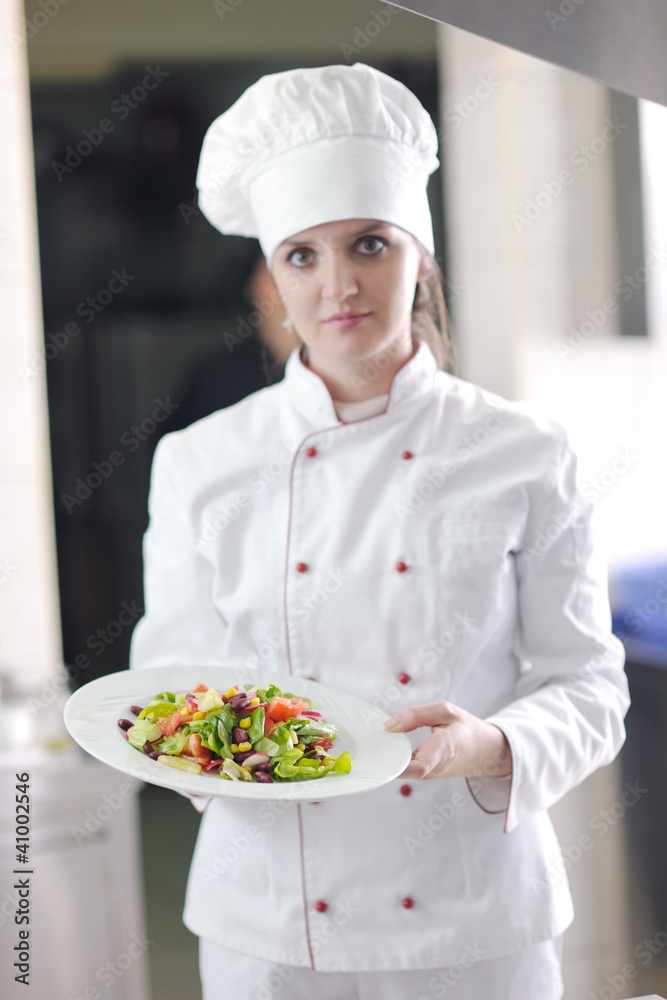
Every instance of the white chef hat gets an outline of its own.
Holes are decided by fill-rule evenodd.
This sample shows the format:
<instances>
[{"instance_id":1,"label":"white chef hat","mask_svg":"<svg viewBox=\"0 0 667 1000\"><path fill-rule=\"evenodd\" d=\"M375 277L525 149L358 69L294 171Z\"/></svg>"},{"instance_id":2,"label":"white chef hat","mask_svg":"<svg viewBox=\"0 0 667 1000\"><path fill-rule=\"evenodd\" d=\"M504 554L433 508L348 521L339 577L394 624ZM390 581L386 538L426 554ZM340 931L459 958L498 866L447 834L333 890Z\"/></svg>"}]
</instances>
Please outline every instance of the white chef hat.
<instances>
[{"instance_id":1,"label":"white chef hat","mask_svg":"<svg viewBox=\"0 0 667 1000\"><path fill-rule=\"evenodd\" d=\"M350 218L375 219L395 224L415 236L428 251L434 252L432 223L426 191L429 175L438 167L436 130L428 114L410 89L383 72L361 63L291 70L263 76L209 126L203 142L197 176L200 210L221 233L258 237L269 266L275 250L286 238L316 225Z\"/></svg>"}]
</instances>

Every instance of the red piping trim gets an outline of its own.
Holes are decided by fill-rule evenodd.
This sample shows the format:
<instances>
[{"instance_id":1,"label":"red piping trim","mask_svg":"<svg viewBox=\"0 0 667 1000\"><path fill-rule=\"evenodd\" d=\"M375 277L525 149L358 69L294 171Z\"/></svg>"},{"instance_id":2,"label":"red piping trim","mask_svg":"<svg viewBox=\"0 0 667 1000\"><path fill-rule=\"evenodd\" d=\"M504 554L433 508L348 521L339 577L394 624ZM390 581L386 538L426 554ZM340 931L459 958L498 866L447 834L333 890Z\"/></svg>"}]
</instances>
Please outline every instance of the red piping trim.
<instances>
[{"instance_id":1,"label":"red piping trim","mask_svg":"<svg viewBox=\"0 0 667 1000\"><path fill-rule=\"evenodd\" d=\"M289 637L287 608L287 589L289 566L289 551L291 534L294 471L297 458L306 441L311 437L335 428L324 428L324 429L312 432L304 438L295 450L289 470L288 521L284 567L283 594L283 609L286 657L289 675L293 675ZM296 802L299 832L299 848L301 871L301 877L302 899L304 911L304 920L306 931L306 941L312 970L316 972L311 945L306 894L301 803Z\"/></svg>"}]
</instances>

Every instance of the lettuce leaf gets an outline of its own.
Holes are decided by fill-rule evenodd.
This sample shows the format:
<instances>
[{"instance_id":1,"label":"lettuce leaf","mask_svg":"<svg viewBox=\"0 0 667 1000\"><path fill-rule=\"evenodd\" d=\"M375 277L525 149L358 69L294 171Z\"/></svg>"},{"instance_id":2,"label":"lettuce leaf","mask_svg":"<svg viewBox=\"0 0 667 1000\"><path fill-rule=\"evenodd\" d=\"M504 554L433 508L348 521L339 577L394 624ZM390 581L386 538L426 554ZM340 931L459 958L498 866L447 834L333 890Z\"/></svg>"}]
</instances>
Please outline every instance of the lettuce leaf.
<instances>
[{"instance_id":1,"label":"lettuce leaf","mask_svg":"<svg viewBox=\"0 0 667 1000\"><path fill-rule=\"evenodd\" d=\"M154 749L164 754L176 755L182 752L187 742L188 736L177 732L174 735L165 737L158 743L154 747Z\"/></svg>"},{"instance_id":2,"label":"lettuce leaf","mask_svg":"<svg viewBox=\"0 0 667 1000\"><path fill-rule=\"evenodd\" d=\"M147 719L153 722L160 717L169 717L179 709L177 705L169 701L154 699L142 710L138 717L139 722Z\"/></svg>"},{"instance_id":3,"label":"lettuce leaf","mask_svg":"<svg viewBox=\"0 0 667 1000\"><path fill-rule=\"evenodd\" d=\"M136 722L132 730L129 734L128 739L129 743L137 749L142 750L149 736L156 728L153 722L147 719Z\"/></svg>"},{"instance_id":4,"label":"lettuce leaf","mask_svg":"<svg viewBox=\"0 0 667 1000\"><path fill-rule=\"evenodd\" d=\"M271 772L274 778L278 780L310 780L323 777L330 773L351 773L351 758L349 752L345 751L330 764L324 766L324 770L318 770L320 762L306 758L295 762L289 754L285 754L272 765Z\"/></svg>"}]
</instances>

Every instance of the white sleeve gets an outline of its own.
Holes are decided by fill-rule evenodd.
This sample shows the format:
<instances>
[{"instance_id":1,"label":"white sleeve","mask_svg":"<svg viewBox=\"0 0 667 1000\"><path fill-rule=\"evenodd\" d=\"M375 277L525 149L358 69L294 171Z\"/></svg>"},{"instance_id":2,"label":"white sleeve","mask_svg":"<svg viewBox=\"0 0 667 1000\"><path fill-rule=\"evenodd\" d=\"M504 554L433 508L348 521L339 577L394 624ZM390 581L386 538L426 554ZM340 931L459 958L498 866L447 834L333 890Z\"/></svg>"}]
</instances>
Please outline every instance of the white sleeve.
<instances>
[{"instance_id":1,"label":"white sleeve","mask_svg":"<svg viewBox=\"0 0 667 1000\"><path fill-rule=\"evenodd\" d=\"M181 488L184 471L178 469L177 451L172 435L166 435L158 443L153 460L148 504L149 524L143 540L145 613L136 625L131 639L130 669L174 665L223 665L222 650L226 624L216 610L211 599L212 568L197 550L194 530ZM188 795L198 812L203 812L211 797Z\"/></svg>"},{"instance_id":2,"label":"white sleeve","mask_svg":"<svg viewBox=\"0 0 667 1000\"><path fill-rule=\"evenodd\" d=\"M182 487L186 472L178 467L179 431L161 438L154 453L148 502L149 524L143 540L145 614L135 626L130 646L130 668L176 665L224 665L223 653L226 624L212 602L213 567L197 548L196 531Z\"/></svg>"},{"instance_id":3,"label":"white sleeve","mask_svg":"<svg viewBox=\"0 0 667 1000\"><path fill-rule=\"evenodd\" d=\"M509 833L524 819L546 809L600 767L613 762L625 740L624 718L631 703L624 669L625 653L622 643L612 633L605 561L594 541L594 504L579 492L576 481L577 459L562 426L560 454L556 466L555 484L530 512L522 547L515 555L518 584L518 616L514 652L524 669L515 686L515 700L485 720L498 726L509 740L512 758L512 775L506 778L468 779L468 786L480 806L490 812L506 812L505 833Z\"/></svg>"}]
</instances>

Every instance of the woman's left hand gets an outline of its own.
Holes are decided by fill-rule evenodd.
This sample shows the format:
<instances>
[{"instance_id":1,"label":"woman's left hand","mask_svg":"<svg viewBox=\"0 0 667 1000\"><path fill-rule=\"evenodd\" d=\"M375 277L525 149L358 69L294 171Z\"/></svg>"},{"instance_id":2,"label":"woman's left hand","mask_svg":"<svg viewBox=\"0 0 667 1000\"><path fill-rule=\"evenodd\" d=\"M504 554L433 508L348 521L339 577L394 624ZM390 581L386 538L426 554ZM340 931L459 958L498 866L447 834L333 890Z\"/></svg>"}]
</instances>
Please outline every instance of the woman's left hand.
<instances>
[{"instance_id":1,"label":"woman's left hand","mask_svg":"<svg viewBox=\"0 0 667 1000\"><path fill-rule=\"evenodd\" d=\"M413 751L412 759L400 777L427 780L438 778L467 777L498 777L512 774L511 750L505 734L497 726L486 722L446 700L432 703L410 707L383 724L388 731L407 732L423 726L430 726L432 731L430 736Z\"/></svg>"}]
</instances>

